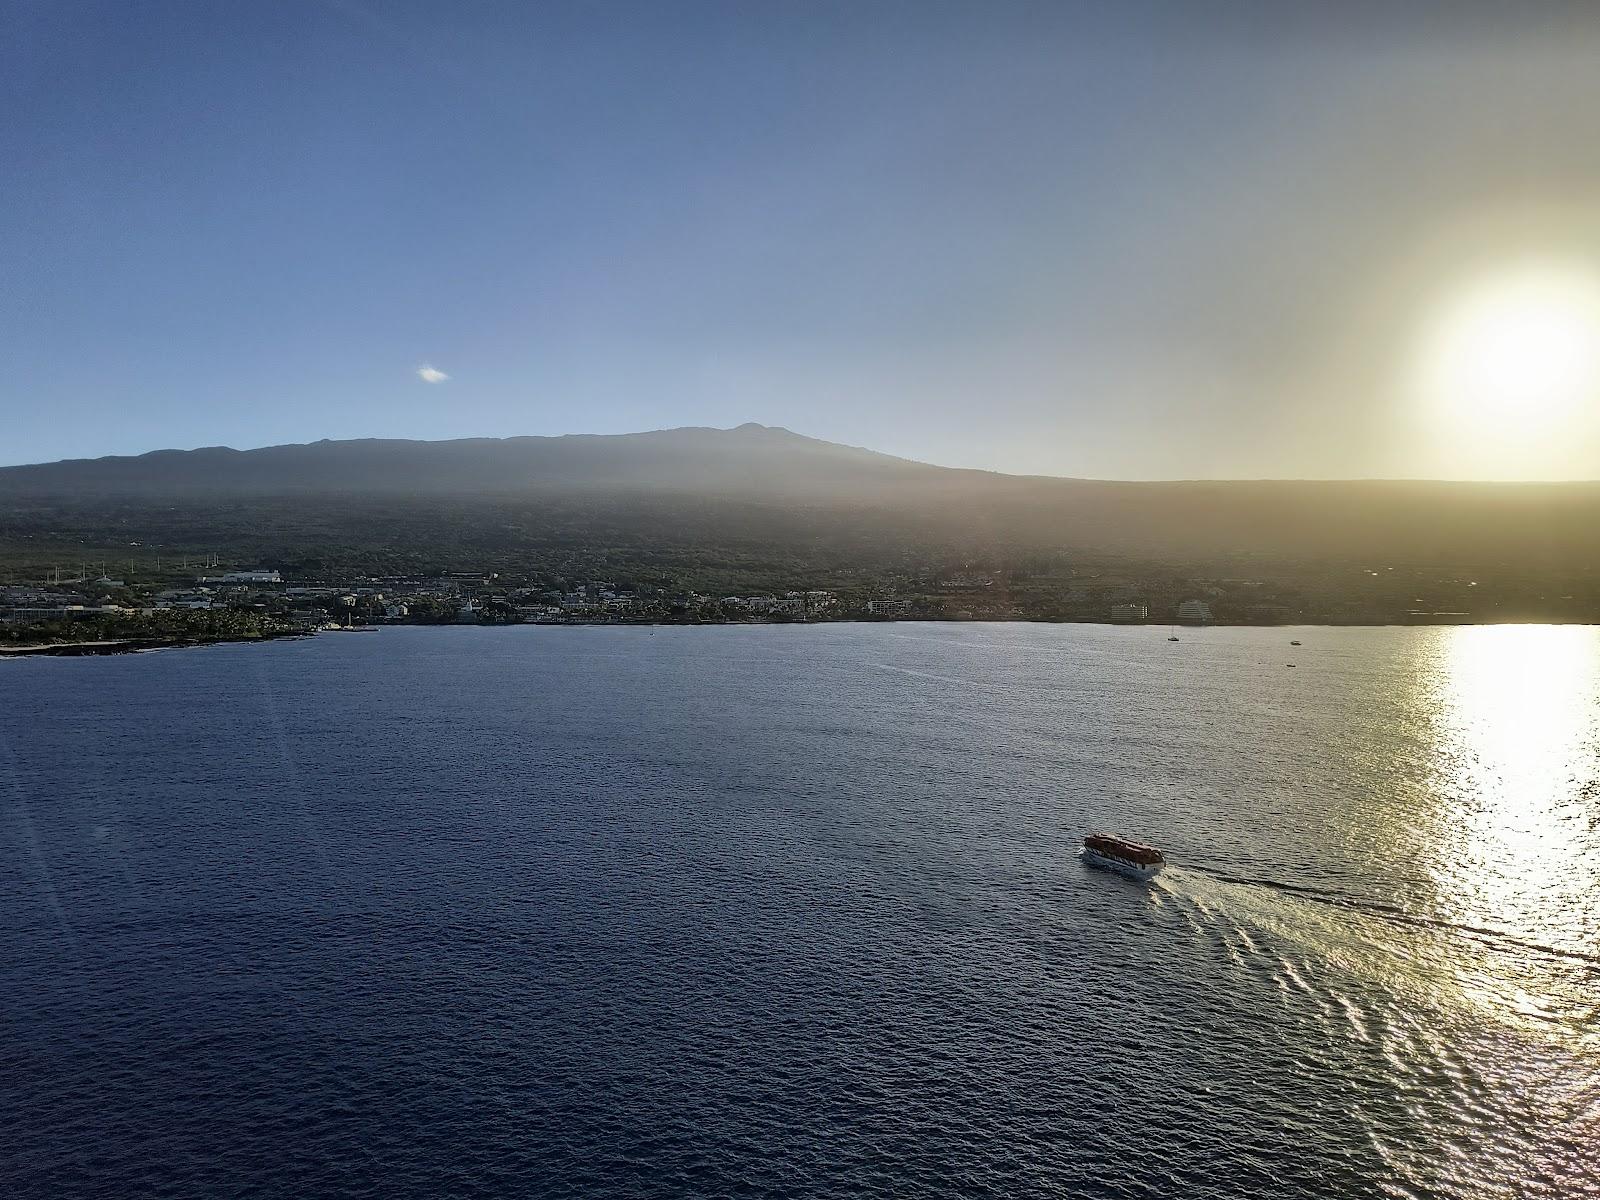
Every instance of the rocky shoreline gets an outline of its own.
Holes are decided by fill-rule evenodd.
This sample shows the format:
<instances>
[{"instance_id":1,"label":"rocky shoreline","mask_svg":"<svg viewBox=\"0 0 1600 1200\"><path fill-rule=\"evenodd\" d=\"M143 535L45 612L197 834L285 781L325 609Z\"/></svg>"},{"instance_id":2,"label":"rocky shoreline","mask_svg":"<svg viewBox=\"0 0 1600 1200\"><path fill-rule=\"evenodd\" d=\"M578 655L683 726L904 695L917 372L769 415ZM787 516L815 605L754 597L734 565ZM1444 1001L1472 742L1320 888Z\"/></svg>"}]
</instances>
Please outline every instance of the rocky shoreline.
<instances>
[{"instance_id":1,"label":"rocky shoreline","mask_svg":"<svg viewBox=\"0 0 1600 1200\"><path fill-rule=\"evenodd\" d=\"M312 636L311 632L294 631L279 633L270 633L249 637L201 637L179 638L146 637L77 642L50 643L16 646L0 646L0 658L35 656L70 657L114 655L159 649L189 648L222 644L263 642L282 638Z\"/></svg>"}]
</instances>

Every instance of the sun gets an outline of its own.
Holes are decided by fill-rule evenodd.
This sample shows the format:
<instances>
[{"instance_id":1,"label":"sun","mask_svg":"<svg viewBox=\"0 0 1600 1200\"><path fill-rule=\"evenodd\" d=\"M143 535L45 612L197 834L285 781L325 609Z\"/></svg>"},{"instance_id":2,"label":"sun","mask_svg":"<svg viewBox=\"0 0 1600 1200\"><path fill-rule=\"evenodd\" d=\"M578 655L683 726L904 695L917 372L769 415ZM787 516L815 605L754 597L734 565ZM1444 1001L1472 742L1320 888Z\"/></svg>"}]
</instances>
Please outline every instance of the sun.
<instances>
[{"instance_id":1,"label":"sun","mask_svg":"<svg viewBox=\"0 0 1600 1200\"><path fill-rule=\"evenodd\" d=\"M1600 395L1600 276L1578 265L1529 260L1501 268L1468 283L1442 305L1424 333L1417 362L1417 381L1423 398L1439 420L1459 434L1523 441L1550 438L1567 431Z\"/></svg>"}]
</instances>

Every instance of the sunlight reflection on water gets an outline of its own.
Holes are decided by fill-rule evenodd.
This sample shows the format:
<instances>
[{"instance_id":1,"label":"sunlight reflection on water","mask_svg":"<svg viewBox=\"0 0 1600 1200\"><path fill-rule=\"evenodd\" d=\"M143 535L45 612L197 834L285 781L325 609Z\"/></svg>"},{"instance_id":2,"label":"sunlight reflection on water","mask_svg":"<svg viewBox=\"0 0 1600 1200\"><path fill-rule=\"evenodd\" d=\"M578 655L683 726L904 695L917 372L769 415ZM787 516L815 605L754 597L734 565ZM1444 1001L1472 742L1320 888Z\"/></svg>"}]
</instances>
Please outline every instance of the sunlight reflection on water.
<instances>
[{"instance_id":1,"label":"sunlight reflection on water","mask_svg":"<svg viewBox=\"0 0 1600 1200\"><path fill-rule=\"evenodd\" d=\"M1600 775L1600 640L1588 627L1502 626L1453 629L1441 640L1423 690L1433 709L1436 825L1423 863L1434 884L1434 915L1458 927L1508 936L1491 944L1469 938L1450 942L1442 964L1465 1004L1479 1016L1463 1022L1496 1048L1457 1089L1456 1107L1465 1114L1487 1094L1504 1104L1527 1102L1568 1127L1575 1148L1600 1140L1600 1078L1593 1067L1600 1048L1595 1023L1600 967L1600 926L1595 900L1600 894L1600 865L1592 851ZM1485 1156L1516 1162L1518 1146L1492 1143L1475 1147L1476 1164L1438 1162L1445 1175L1484 1181L1501 1172L1480 1160ZM1586 1167L1576 1158L1553 1154L1537 1167L1549 1179L1567 1178L1575 1196ZM1488 1034L1496 1025L1510 1036ZM1516 1166L1501 1178L1517 1179Z\"/></svg>"},{"instance_id":2,"label":"sunlight reflection on water","mask_svg":"<svg viewBox=\"0 0 1600 1200\"><path fill-rule=\"evenodd\" d=\"M1503 929L1571 954L1600 955L1600 930L1592 913L1594 896L1600 895L1600 864L1584 852L1600 780L1600 642L1588 627L1502 626L1455 629L1441 644L1428 688L1435 712L1438 819L1435 847L1424 863L1436 884L1439 915L1455 922Z\"/></svg>"}]
</instances>

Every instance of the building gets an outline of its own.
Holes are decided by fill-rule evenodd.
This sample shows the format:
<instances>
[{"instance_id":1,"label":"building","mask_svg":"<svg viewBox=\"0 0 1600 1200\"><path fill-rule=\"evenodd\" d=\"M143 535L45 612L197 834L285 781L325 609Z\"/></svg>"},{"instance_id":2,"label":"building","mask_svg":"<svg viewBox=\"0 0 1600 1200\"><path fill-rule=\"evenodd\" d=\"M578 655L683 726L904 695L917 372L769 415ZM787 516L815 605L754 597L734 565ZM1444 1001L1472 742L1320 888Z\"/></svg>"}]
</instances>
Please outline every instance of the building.
<instances>
[{"instance_id":1,"label":"building","mask_svg":"<svg viewBox=\"0 0 1600 1200\"><path fill-rule=\"evenodd\" d=\"M904 616L909 614L911 607L910 600L888 599L867 601L866 610L869 615L891 617Z\"/></svg>"},{"instance_id":2,"label":"building","mask_svg":"<svg viewBox=\"0 0 1600 1200\"><path fill-rule=\"evenodd\" d=\"M1191 599L1183 601L1178 607L1176 614L1177 619L1180 623L1191 624L1206 624L1212 620L1212 613L1208 604L1202 600Z\"/></svg>"},{"instance_id":3,"label":"building","mask_svg":"<svg viewBox=\"0 0 1600 1200\"><path fill-rule=\"evenodd\" d=\"M233 584L275 584L283 582L279 571L255 569L242 571L230 572L218 577L203 579L202 582Z\"/></svg>"},{"instance_id":4,"label":"building","mask_svg":"<svg viewBox=\"0 0 1600 1200\"><path fill-rule=\"evenodd\" d=\"M164 594L155 600L155 609L169 609L178 608L196 610L211 610L214 606L213 600L210 596L189 594L169 595Z\"/></svg>"},{"instance_id":5,"label":"building","mask_svg":"<svg viewBox=\"0 0 1600 1200\"><path fill-rule=\"evenodd\" d=\"M1130 622L1147 620L1149 615L1149 609L1147 604L1139 603L1119 603L1111 606L1109 612L1110 620L1114 622Z\"/></svg>"},{"instance_id":6,"label":"building","mask_svg":"<svg viewBox=\"0 0 1600 1200\"><path fill-rule=\"evenodd\" d=\"M15 607L8 610L3 619L7 623L24 624L45 621L81 620L104 616L113 616L135 611L118 605L98 605L70 604L47 606Z\"/></svg>"}]
</instances>

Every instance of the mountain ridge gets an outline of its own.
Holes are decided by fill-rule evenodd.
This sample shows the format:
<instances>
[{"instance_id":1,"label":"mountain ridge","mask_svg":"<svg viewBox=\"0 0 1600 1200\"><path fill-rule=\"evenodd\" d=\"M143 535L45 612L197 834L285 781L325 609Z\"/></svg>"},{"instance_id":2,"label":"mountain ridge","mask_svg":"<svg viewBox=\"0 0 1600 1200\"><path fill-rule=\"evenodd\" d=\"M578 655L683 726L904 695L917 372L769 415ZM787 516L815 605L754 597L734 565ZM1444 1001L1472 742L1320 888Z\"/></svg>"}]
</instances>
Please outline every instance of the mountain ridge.
<instances>
[{"instance_id":1,"label":"mountain ridge","mask_svg":"<svg viewBox=\"0 0 1600 1200\"><path fill-rule=\"evenodd\" d=\"M250 514L284 546L300 537L346 546L408 538L424 557L441 511L454 510L468 526L552 530L598 546L633 537L660 540L662 527L644 520L640 506L679 513L711 553L737 541L801 547L823 538L853 538L881 546L950 547L952 553L1090 552L1155 561L1430 561L1577 566L1600 563L1600 482L1513 483L1412 480L1210 480L1122 481L1021 475L939 466L812 438L787 429L750 423L730 429L684 427L635 433L451 439L330 439L243 450L213 447L0 468L0 539L167 542L174 527L216 529L222 508ZM357 508L387 513L364 524ZM236 519L227 536L242 539Z\"/></svg>"},{"instance_id":2,"label":"mountain ridge","mask_svg":"<svg viewBox=\"0 0 1600 1200\"><path fill-rule=\"evenodd\" d=\"M752 422L730 429L691 426L621 434L528 435L435 440L374 438L321 440L244 449L222 446L154 450L135 455L117 455L0 467L0 493L136 494L166 490L272 491L377 490L392 492L509 491L556 486L699 487L757 486L757 490L804 490L844 474L961 471L847 446ZM755 474L783 467L789 474L775 478ZM802 478L801 471L820 473L821 478Z\"/></svg>"},{"instance_id":3,"label":"mountain ridge","mask_svg":"<svg viewBox=\"0 0 1600 1200\"><path fill-rule=\"evenodd\" d=\"M1134 479L1013 472L931 463L864 447L814 437L783 427L747 422L733 427L683 426L619 433L532 434L431 439L378 437L328 438L241 448L225 445L162 447L136 453L64 458L42 462L0 465L0 487L26 479L36 479L62 469L192 461L205 457L248 458L275 458L291 452L431 448L440 449L532 448L656 442L698 437L729 438L722 449L741 448L732 438L766 437L815 450L971 478L1137 487L1180 487L1282 485L1461 487L1495 489L1600 488L1600 479L1524 480L1480 480L1402 476L1304 477L1271 476Z\"/></svg>"}]
</instances>

